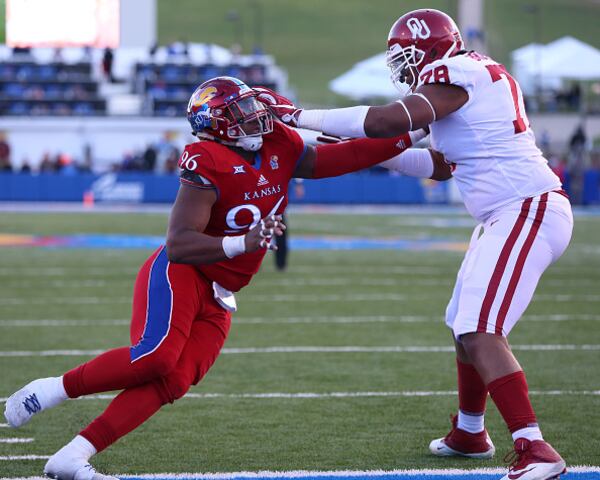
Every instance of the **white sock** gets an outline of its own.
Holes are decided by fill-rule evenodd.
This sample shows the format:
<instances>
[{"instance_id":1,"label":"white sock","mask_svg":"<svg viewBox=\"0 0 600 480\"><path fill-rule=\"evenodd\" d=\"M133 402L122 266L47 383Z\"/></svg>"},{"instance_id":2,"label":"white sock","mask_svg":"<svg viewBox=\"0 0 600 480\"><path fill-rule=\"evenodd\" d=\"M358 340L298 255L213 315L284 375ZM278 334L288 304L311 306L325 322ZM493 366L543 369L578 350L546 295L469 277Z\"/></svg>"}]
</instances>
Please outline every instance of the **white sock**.
<instances>
[{"instance_id":1,"label":"white sock","mask_svg":"<svg viewBox=\"0 0 600 480\"><path fill-rule=\"evenodd\" d=\"M484 415L483 413L475 415L465 413L459 410L458 415L457 428L465 431L469 433L475 434L484 431Z\"/></svg>"},{"instance_id":2,"label":"white sock","mask_svg":"<svg viewBox=\"0 0 600 480\"><path fill-rule=\"evenodd\" d=\"M538 426L533 427L529 427L523 428L512 433L513 442L520 438L524 438L530 441L543 440L543 437L541 431Z\"/></svg>"},{"instance_id":3,"label":"white sock","mask_svg":"<svg viewBox=\"0 0 600 480\"><path fill-rule=\"evenodd\" d=\"M43 409L51 408L59 404L68 399L68 396L64 388L62 375L61 377L52 377L35 380L32 384L32 390L33 388Z\"/></svg>"},{"instance_id":4,"label":"white sock","mask_svg":"<svg viewBox=\"0 0 600 480\"><path fill-rule=\"evenodd\" d=\"M80 435L78 435L62 449L67 450L75 456L78 457L82 457L87 460L95 454L98 453L96 449L87 439Z\"/></svg>"}]
</instances>

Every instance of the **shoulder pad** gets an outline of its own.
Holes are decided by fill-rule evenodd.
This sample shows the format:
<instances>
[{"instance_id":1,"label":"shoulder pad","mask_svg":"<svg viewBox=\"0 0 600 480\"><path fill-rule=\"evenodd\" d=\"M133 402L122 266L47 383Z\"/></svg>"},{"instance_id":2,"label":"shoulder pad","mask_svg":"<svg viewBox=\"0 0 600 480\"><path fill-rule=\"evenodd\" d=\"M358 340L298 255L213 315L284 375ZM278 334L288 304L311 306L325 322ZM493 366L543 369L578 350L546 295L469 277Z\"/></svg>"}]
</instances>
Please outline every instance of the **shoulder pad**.
<instances>
[{"instance_id":1,"label":"shoulder pad","mask_svg":"<svg viewBox=\"0 0 600 480\"><path fill-rule=\"evenodd\" d=\"M489 58L482 56L476 58L469 54L465 54L435 61L425 67L421 72L419 76L419 86L428 84L441 83L449 84L459 86L466 90L469 94L482 75L487 75L485 65L489 63Z\"/></svg>"},{"instance_id":2,"label":"shoulder pad","mask_svg":"<svg viewBox=\"0 0 600 480\"><path fill-rule=\"evenodd\" d=\"M213 169L214 161L209 148L203 143L210 143L208 142L196 142L198 143L187 144L180 157L178 164L180 169L202 174L206 173L207 168L209 170Z\"/></svg>"}]
</instances>

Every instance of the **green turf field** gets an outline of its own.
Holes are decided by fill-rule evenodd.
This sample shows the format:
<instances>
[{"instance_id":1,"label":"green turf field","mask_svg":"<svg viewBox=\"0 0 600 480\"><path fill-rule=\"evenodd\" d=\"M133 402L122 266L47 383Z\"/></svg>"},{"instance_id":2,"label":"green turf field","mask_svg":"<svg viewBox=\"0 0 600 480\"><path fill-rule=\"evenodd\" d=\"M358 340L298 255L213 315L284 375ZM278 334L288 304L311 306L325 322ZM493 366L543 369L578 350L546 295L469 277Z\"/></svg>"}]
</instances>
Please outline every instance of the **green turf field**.
<instances>
[{"instance_id":1,"label":"green turf field","mask_svg":"<svg viewBox=\"0 0 600 480\"><path fill-rule=\"evenodd\" d=\"M456 408L455 387L454 356L449 352L332 352L224 353L202 383L190 390L197 395L166 407L142 427L96 458L95 466L111 473L198 472L256 470L298 470L427 468L500 466L511 441L494 406L490 403L487 424L498 451L493 461L440 460L427 454L428 441L447 432L449 415ZM296 347L449 347L451 338L441 319L462 255L457 252L381 251L292 251L289 272L276 273L269 257L250 287L238 294L239 312L235 316L227 348ZM600 280L600 217L578 217L573 243L558 264L551 267L542 281L535 300L511 337L513 345L572 345L574 350L529 350L516 352L526 371L543 432L571 465L600 465L600 394L600 321L598 287ZM139 250L60 250L0 247L0 351L83 350L106 349L127 344L131 293L136 270L150 252ZM468 227L433 228L427 222L443 224L457 216L438 213L431 215L378 215L364 216L291 214L292 235L315 234L425 238L433 236L465 241L470 233ZM165 230L165 215L123 214L1 214L0 229L3 233L65 234L82 232L160 234ZM0 445L0 456L52 454L101 411L109 400L74 400L43 414L18 431L0 427L0 437L34 438L30 443ZM0 357L1 398L35 377L58 375L90 356ZM334 392L356 393L373 392L429 392L422 396L377 395L372 397L260 398L253 393L330 393ZM45 460L0 462L0 478L39 475ZM220 394L211 399L197 394Z\"/></svg>"},{"instance_id":2,"label":"green turf field","mask_svg":"<svg viewBox=\"0 0 600 480\"><path fill-rule=\"evenodd\" d=\"M413 9L427 7L440 9L457 18L457 0L430 0L426 2L414 0L232 0L223 3L222 8L214 8L214 3L206 0L177 0L177 9L171 0L158 0L158 36L161 44L183 39L196 42L212 42L229 47L237 38L233 22L225 20L229 11L238 11L242 47L248 53L256 42L257 19L262 18L260 38L265 51L275 57L277 63L289 71L289 84L298 91L299 101L305 104L345 104L349 101L329 91L327 83L352 67L355 63L385 50L388 32L395 20L403 13ZM546 43L569 34L600 48L598 32L600 9L595 0L485 0L485 32L491 56L510 67L510 51L531 42ZM539 13L526 13L523 5L536 5Z\"/></svg>"}]
</instances>

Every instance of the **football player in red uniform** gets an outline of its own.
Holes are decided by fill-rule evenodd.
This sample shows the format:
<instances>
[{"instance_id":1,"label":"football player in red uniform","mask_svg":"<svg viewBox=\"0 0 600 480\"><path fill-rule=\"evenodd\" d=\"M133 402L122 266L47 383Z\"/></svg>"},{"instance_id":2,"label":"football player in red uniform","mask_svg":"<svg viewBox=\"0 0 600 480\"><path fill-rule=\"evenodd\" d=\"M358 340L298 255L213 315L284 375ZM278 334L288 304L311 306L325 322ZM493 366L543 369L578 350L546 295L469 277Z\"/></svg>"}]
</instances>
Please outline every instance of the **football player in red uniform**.
<instances>
[{"instance_id":1,"label":"football player in red uniform","mask_svg":"<svg viewBox=\"0 0 600 480\"><path fill-rule=\"evenodd\" d=\"M467 209L480 223L474 233L457 278L453 294L446 311L446 323L452 329L457 353L459 410L449 434L430 443L431 453L440 456L492 457L495 449L484 427L485 403L489 392L513 437L515 457L504 480L548 480L565 472L565 460L544 440L528 395L528 387L524 372L509 347L507 336L525 310L545 269L559 258L568 246L573 228L573 219L570 204L559 179L551 170L537 146L527 118L519 85L503 66L486 56L465 49L461 35L454 21L443 12L432 9L420 9L406 13L393 24L388 37L388 62L394 83L401 85L406 96L395 102L381 106L361 106L329 110L301 110L286 99L267 91L264 97L277 117L289 124L339 136L359 138L384 138L427 127L431 130L431 143L455 168L453 175ZM423 167L430 168L430 158L424 157Z\"/></svg>"},{"instance_id":2,"label":"football player in red uniform","mask_svg":"<svg viewBox=\"0 0 600 480\"><path fill-rule=\"evenodd\" d=\"M62 480L105 480L115 478L98 474L89 463L90 457L106 448L147 420L165 404L180 398L207 373L219 354L229 331L232 312L236 310L235 292L247 285L259 268L267 249L275 248L270 239L286 230L280 218L287 204L288 183L292 177L311 178L331 177L362 169L398 155L413 143L410 134L383 140L365 139L318 146L305 145L298 133L273 119L266 107L256 99L258 93L234 77L218 77L202 84L190 98L187 113L193 132L201 141L187 145L180 159L181 185L170 216L166 244L154 252L141 267L135 284L130 335L131 345L110 350L58 377L34 380L11 396L6 403L5 417L11 426L20 427L34 415L67 399L109 391L122 390L105 411L70 442L49 459L44 470L47 475ZM437 166L432 176L448 179L449 171L441 156L427 153Z\"/></svg>"}]
</instances>

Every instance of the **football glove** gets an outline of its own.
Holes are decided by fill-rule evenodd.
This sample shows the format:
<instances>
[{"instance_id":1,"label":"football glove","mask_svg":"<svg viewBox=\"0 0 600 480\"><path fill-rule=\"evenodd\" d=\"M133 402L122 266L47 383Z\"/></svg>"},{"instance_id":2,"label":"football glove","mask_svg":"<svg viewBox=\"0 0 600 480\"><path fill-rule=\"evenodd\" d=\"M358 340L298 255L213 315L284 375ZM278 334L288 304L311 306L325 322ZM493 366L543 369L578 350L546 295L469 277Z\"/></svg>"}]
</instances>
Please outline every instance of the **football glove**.
<instances>
[{"instance_id":1,"label":"football glove","mask_svg":"<svg viewBox=\"0 0 600 480\"><path fill-rule=\"evenodd\" d=\"M296 127L298 123L298 118L302 110L294 105L292 101L268 88L259 86L252 89L258 93L257 100L265 104L273 115L282 122L293 127Z\"/></svg>"}]
</instances>

